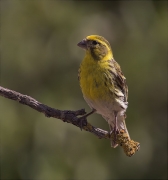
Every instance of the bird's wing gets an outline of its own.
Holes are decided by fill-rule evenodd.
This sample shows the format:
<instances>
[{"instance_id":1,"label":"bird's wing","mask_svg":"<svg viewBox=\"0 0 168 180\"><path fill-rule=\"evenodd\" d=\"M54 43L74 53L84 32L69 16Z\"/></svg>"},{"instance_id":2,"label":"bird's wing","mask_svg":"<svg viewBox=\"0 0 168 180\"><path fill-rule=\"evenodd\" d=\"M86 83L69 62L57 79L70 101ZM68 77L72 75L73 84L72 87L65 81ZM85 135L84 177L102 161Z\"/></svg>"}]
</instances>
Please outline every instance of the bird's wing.
<instances>
[{"instance_id":1,"label":"bird's wing","mask_svg":"<svg viewBox=\"0 0 168 180\"><path fill-rule=\"evenodd\" d=\"M128 87L126 83L126 79L123 74L121 70L120 66L113 58L112 62L113 60L114 67L116 71L115 75L115 79L116 85L119 89L120 87L120 89L124 95L124 101L127 102L128 96Z\"/></svg>"}]
</instances>

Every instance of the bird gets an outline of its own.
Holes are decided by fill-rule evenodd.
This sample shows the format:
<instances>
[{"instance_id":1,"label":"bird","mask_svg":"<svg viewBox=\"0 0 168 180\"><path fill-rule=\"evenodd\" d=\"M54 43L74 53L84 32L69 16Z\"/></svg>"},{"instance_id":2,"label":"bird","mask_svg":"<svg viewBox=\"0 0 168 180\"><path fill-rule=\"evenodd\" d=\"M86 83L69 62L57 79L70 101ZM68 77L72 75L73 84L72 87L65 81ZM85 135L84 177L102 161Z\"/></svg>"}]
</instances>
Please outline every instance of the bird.
<instances>
[{"instance_id":1,"label":"bird","mask_svg":"<svg viewBox=\"0 0 168 180\"><path fill-rule=\"evenodd\" d=\"M129 139L130 137L126 125L125 120L126 116L126 112L128 105L128 87L126 83L126 79L124 75L121 70L120 65L115 61L113 56L112 49L109 42L103 37L98 35L89 35L77 44L81 48L85 50L85 55L80 65L78 72L78 77L81 90L84 98L87 103L92 111L84 116L87 117L94 113L100 114L107 122L109 124L110 132L115 134L115 138L112 140L111 138L111 147L116 148L118 145L116 141L117 136L117 132L122 129L126 132Z\"/></svg>"}]
</instances>

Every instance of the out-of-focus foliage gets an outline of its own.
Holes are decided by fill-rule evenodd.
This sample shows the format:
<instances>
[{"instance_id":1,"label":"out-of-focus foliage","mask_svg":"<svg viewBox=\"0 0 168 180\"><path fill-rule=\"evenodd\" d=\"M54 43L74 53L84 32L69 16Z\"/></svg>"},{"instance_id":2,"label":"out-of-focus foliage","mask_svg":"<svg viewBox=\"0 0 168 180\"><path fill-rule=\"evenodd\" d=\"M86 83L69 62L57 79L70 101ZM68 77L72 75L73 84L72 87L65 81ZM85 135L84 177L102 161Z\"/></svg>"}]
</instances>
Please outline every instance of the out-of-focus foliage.
<instances>
[{"instance_id":1,"label":"out-of-focus foliage","mask_svg":"<svg viewBox=\"0 0 168 180\"><path fill-rule=\"evenodd\" d=\"M141 149L132 158L126 157L121 148L112 149L108 140L99 140L94 136L71 125L52 118L48 119L41 114L16 102L0 97L1 163L1 179L54 179L58 180L73 179L93 180L114 179L167 179L167 173L167 79L167 22L167 1L153 1L89 1L91 2L40 0L29 1L19 0L3 0L1 4L1 27L0 31L1 47L0 81L3 86L31 96L43 103L56 108L74 110L85 108L90 111L82 96L77 77L79 65L85 53L75 45L87 35L98 34L109 40L113 49L114 58L118 61L126 77L129 88L129 105L126 122L132 139L141 143ZM108 125L101 116L95 114L88 118L93 125L108 130Z\"/></svg>"}]
</instances>

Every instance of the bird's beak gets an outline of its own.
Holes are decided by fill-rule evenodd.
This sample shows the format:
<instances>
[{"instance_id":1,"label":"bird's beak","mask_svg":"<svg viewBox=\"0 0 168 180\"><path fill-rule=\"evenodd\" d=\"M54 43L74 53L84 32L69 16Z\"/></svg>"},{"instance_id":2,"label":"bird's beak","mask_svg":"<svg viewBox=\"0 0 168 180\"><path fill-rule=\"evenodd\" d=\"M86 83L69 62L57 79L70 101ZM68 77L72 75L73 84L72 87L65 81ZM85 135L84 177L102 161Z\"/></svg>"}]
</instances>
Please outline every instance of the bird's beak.
<instances>
[{"instance_id":1,"label":"bird's beak","mask_svg":"<svg viewBox=\"0 0 168 180\"><path fill-rule=\"evenodd\" d=\"M78 46L84 49L87 49L87 41L88 40L84 39L76 45L78 45Z\"/></svg>"}]
</instances>

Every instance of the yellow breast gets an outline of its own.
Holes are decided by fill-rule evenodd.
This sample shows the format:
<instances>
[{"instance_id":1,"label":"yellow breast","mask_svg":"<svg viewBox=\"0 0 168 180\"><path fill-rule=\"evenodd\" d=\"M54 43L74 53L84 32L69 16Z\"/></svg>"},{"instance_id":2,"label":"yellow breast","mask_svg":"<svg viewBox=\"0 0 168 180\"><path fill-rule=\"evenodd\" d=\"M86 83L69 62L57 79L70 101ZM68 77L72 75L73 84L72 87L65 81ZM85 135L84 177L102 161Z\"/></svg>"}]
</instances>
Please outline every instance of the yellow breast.
<instances>
[{"instance_id":1,"label":"yellow breast","mask_svg":"<svg viewBox=\"0 0 168 180\"><path fill-rule=\"evenodd\" d=\"M113 84L109 84L108 80L107 82L108 70L107 72L108 66L108 61L103 60L101 61L96 61L89 55L87 53L84 59L81 64L79 73L79 77L81 89L84 96L92 100L104 100L109 99L111 95L110 93L113 86ZM105 57L108 59L111 57Z\"/></svg>"}]
</instances>

